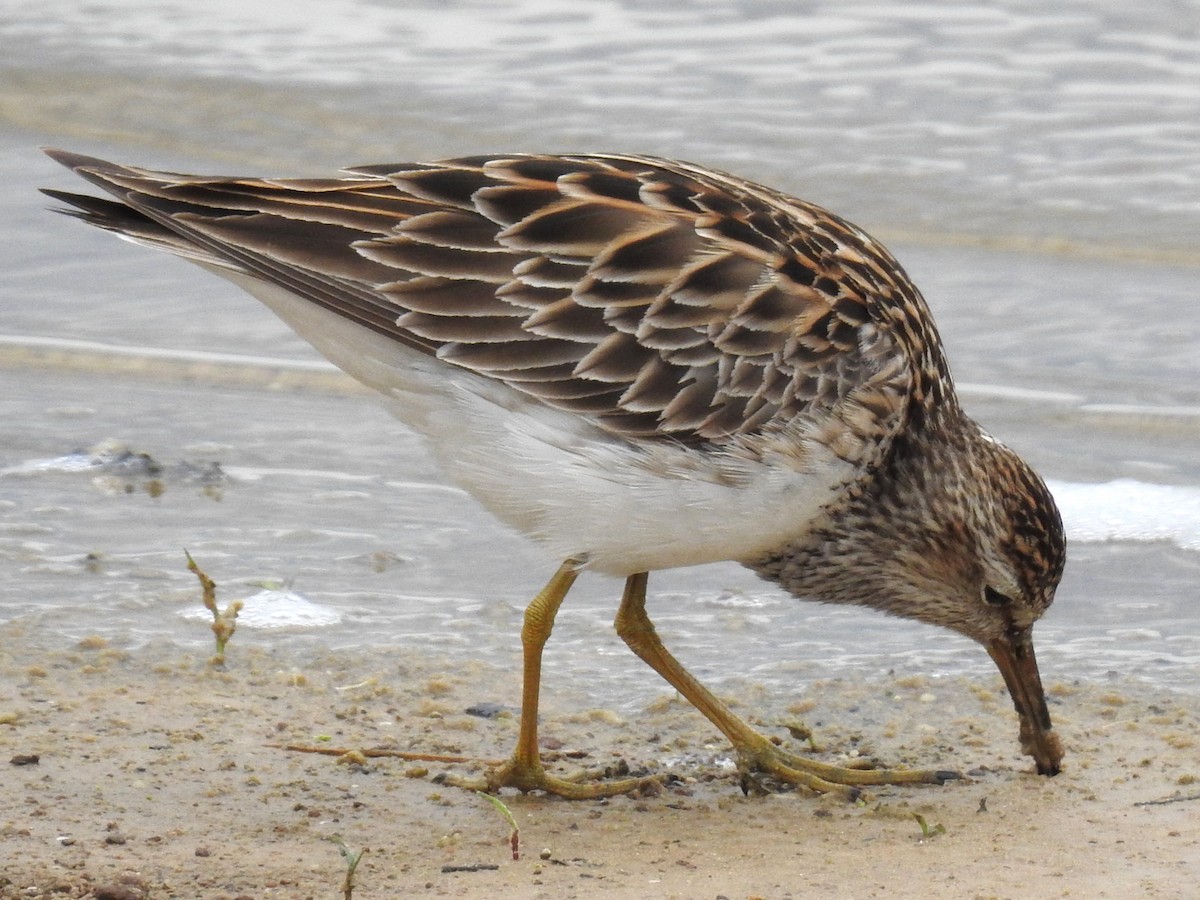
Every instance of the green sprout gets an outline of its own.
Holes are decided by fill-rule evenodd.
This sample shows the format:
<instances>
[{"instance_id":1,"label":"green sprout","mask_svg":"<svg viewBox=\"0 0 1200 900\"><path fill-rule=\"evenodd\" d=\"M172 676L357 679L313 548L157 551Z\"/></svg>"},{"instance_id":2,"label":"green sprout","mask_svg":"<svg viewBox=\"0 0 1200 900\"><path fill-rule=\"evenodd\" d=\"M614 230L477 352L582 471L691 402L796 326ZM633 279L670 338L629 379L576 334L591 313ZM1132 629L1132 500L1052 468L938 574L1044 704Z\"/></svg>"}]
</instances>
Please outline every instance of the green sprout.
<instances>
[{"instance_id":1,"label":"green sprout","mask_svg":"<svg viewBox=\"0 0 1200 900\"><path fill-rule=\"evenodd\" d=\"M343 900L351 900L354 888L354 877L357 867L363 856L367 851L366 847L356 853L351 852L339 835L334 835L327 839L336 844L346 864L346 871L342 884Z\"/></svg>"},{"instance_id":2,"label":"green sprout","mask_svg":"<svg viewBox=\"0 0 1200 900\"><path fill-rule=\"evenodd\" d=\"M215 637L216 653L210 660L210 665L223 668L225 661L225 648L236 628L236 618L243 607L243 603L240 599L229 603L224 611L219 610L216 603L216 584L197 564L185 548L189 571L196 575L202 588L202 603L212 613L214 621L211 627Z\"/></svg>"},{"instance_id":3,"label":"green sprout","mask_svg":"<svg viewBox=\"0 0 1200 900\"><path fill-rule=\"evenodd\" d=\"M513 861L520 860L519 840L519 827L515 818L505 804L496 796L480 791L475 791L478 795L488 800L506 819L511 827L510 840Z\"/></svg>"},{"instance_id":4,"label":"green sprout","mask_svg":"<svg viewBox=\"0 0 1200 900\"><path fill-rule=\"evenodd\" d=\"M912 813L921 829L922 833L922 840L929 840L938 835L945 834L947 829L940 823L930 827L924 817L918 813Z\"/></svg>"}]
</instances>

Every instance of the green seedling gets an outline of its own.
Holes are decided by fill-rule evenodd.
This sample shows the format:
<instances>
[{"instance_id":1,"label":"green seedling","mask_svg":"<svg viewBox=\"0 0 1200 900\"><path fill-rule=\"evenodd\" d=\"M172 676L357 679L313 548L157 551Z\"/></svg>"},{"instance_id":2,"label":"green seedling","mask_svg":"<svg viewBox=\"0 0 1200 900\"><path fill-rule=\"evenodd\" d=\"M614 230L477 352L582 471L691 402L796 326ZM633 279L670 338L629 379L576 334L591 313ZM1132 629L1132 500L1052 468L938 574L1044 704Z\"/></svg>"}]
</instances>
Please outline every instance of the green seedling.
<instances>
[{"instance_id":1,"label":"green seedling","mask_svg":"<svg viewBox=\"0 0 1200 900\"><path fill-rule=\"evenodd\" d=\"M940 823L930 827L924 817L918 813L912 813L920 827L922 832L922 840L929 840L938 835L945 834L947 829Z\"/></svg>"},{"instance_id":2,"label":"green seedling","mask_svg":"<svg viewBox=\"0 0 1200 900\"><path fill-rule=\"evenodd\" d=\"M505 804L496 796L480 791L475 791L478 795L488 800L506 819L511 827L510 839L512 858L515 862L520 859L519 840L519 827L515 818Z\"/></svg>"},{"instance_id":3,"label":"green seedling","mask_svg":"<svg viewBox=\"0 0 1200 900\"><path fill-rule=\"evenodd\" d=\"M336 844L346 864L346 871L342 884L343 900L352 900L354 885L354 877L357 867L363 856L367 851L366 847L356 853L352 853L340 837L335 835L327 838Z\"/></svg>"},{"instance_id":4,"label":"green seedling","mask_svg":"<svg viewBox=\"0 0 1200 900\"><path fill-rule=\"evenodd\" d=\"M185 548L189 571L196 575L202 588L202 603L212 613L214 621L211 627L215 637L216 653L210 660L210 664L217 667L223 667L225 662L225 648L236 628L236 618L243 607L243 603L240 599L229 603L224 611L219 610L216 601L216 584L196 563Z\"/></svg>"}]
</instances>

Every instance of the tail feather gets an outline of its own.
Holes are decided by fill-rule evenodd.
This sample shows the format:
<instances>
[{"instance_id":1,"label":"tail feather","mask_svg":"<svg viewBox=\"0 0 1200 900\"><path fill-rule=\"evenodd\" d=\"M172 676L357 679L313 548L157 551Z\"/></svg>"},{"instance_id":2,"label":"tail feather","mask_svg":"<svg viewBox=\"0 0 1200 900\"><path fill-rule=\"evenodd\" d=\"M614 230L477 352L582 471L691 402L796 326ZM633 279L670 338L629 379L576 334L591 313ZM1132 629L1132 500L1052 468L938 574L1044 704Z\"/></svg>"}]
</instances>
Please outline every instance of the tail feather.
<instances>
[{"instance_id":1,"label":"tail feather","mask_svg":"<svg viewBox=\"0 0 1200 900\"><path fill-rule=\"evenodd\" d=\"M240 271L241 269L222 257L212 254L123 202L87 195L52 189L41 189L42 193L66 205L65 209L56 207L55 212L74 217L103 230L111 232L134 243L174 254L194 262Z\"/></svg>"}]
</instances>

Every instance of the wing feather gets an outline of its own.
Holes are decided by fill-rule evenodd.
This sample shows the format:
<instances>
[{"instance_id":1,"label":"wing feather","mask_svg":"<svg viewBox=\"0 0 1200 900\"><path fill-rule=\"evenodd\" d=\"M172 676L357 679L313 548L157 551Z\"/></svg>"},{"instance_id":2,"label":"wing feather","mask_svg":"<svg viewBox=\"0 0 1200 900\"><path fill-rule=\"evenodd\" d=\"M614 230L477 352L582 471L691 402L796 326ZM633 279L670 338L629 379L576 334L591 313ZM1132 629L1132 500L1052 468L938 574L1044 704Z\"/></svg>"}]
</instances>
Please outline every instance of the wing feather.
<instances>
[{"instance_id":1,"label":"wing feather","mask_svg":"<svg viewBox=\"0 0 1200 900\"><path fill-rule=\"evenodd\" d=\"M293 180L204 178L148 171L54 151L55 158L119 198L117 203L51 191L91 223L173 252L263 278L404 344L492 378L546 404L577 413L614 433L637 439L755 444L843 428L835 445L847 460L881 452L905 421L950 390L938 341L919 294L887 251L855 227L817 207L714 170L652 158L614 155L473 157L434 163L356 167L340 178Z\"/></svg>"}]
</instances>

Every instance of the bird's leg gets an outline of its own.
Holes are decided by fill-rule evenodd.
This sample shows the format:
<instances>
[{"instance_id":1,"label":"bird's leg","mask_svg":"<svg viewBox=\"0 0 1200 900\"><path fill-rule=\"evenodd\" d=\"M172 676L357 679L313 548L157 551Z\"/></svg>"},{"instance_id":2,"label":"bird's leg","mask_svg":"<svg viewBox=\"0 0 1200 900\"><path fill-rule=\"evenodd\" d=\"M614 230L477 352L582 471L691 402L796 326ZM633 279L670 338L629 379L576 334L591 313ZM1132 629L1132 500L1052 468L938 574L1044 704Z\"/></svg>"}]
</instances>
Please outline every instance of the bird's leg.
<instances>
[{"instance_id":1,"label":"bird's leg","mask_svg":"<svg viewBox=\"0 0 1200 900\"><path fill-rule=\"evenodd\" d=\"M727 737L735 749L744 776L756 771L767 773L783 781L807 787L817 792L841 794L856 800L863 785L918 783L940 783L958 777L956 773L914 770L839 767L798 756L782 750L732 712L729 707L696 680L663 645L645 609L647 573L638 573L627 579L621 604L615 622L617 632L629 647L677 690Z\"/></svg>"},{"instance_id":2,"label":"bird's leg","mask_svg":"<svg viewBox=\"0 0 1200 900\"><path fill-rule=\"evenodd\" d=\"M522 702L517 743L511 758L487 773L483 779L447 778L446 783L467 788L494 792L504 787L512 787L524 792L540 790L570 799L590 799L616 796L661 783L661 777L633 778L610 782L581 782L586 772L573 779L560 778L546 773L540 758L538 742L538 712L543 648L550 635L558 609L577 578L580 561L568 558L527 607L521 634L524 660Z\"/></svg>"}]
</instances>

